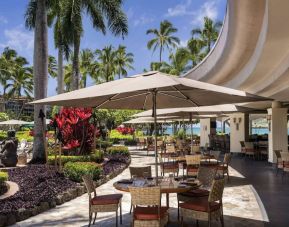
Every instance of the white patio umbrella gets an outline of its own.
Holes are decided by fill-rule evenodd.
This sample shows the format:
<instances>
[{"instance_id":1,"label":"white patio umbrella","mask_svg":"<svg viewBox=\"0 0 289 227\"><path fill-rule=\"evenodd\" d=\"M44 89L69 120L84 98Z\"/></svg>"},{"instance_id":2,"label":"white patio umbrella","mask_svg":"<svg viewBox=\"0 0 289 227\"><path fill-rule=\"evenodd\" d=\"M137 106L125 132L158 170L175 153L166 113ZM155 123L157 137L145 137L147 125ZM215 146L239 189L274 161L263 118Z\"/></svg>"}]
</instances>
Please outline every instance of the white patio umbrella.
<instances>
[{"instance_id":1,"label":"white patio umbrella","mask_svg":"<svg viewBox=\"0 0 289 227\"><path fill-rule=\"evenodd\" d=\"M0 125L23 125L28 124L30 123L25 121L12 119L10 120L0 122Z\"/></svg>"},{"instance_id":2,"label":"white patio umbrella","mask_svg":"<svg viewBox=\"0 0 289 227\"><path fill-rule=\"evenodd\" d=\"M201 106L205 106L217 104L234 103L268 100L268 99L241 91L219 86L190 79L177 77L155 71L134 76L85 88L43 99L32 102L32 104L44 104L64 106L89 107L115 109L153 109L154 126L156 129L157 123L156 108L164 108ZM158 177L157 158L157 133L155 129L155 151L156 173L156 177Z\"/></svg>"}]
</instances>

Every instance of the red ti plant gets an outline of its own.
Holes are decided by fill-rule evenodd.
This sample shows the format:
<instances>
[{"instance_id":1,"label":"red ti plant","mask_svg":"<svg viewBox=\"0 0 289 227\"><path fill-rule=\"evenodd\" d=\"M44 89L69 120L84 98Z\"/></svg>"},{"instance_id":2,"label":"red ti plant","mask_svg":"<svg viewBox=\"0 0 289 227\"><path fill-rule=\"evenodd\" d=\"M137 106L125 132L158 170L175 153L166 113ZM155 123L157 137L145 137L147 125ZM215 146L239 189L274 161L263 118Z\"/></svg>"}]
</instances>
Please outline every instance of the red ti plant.
<instances>
[{"instance_id":1,"label":"red ti plant","mask_svg":"<svg viewBox=\"0 0 289 227\"><path fill-rule=\"evenodd\" d=\"M96 130L96 135L99 136L99 131L94 125L90 123L90 121L92 114L92 108L69 108L65 107L60 110L59 114L56 114L53 120L54 124L57 128L60 135L60 139L63 145L63 149L70 150L68 151L73 151L77 154L86 154L91 152L94 137L94 133Z\"/></svg>"},{"instance_id":2,"label":"red ti plant","mask_svg":"<svg viewBox=\"0 0 289 227\"><path fill-rule=\"evenodd\" d=\"M133 135L135 131L135 129L134 128L128 127L120 126L116 128L118 132L122 134L123 135L128 135L126 134Z\"/></svg>"}]
</instances>

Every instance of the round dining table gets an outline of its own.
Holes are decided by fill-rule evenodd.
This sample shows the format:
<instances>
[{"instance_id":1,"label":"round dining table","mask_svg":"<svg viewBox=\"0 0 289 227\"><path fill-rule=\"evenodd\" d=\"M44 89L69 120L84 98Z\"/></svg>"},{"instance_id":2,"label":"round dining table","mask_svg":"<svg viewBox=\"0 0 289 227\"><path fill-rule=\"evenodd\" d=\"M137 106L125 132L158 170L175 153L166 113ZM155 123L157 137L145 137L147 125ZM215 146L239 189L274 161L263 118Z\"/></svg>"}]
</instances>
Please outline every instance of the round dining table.
<instances>
[{"instance_id":1,"label":"round dining table","mask_svg":"<svg viewBox=\"0 0 289 227\"><path fill-rule=\"evenodd\" d=\"M186 181L179 181L173 180L172 182L167 178L163 178L159 180L158 186L160 186L162 194L166 194L166 204L168 208L169 206L169 194L174 193L183 193L188 191L191 190L199 188L201 185L199 181L198 180ZM155 180L154 178L150 178L146 181L143 179L139 179L134 181L130 179L125 179L115 182L113 185L115 189L125 192L129 192L129 187L144 187L155 186Z\"/></svg>"}]
</instances>

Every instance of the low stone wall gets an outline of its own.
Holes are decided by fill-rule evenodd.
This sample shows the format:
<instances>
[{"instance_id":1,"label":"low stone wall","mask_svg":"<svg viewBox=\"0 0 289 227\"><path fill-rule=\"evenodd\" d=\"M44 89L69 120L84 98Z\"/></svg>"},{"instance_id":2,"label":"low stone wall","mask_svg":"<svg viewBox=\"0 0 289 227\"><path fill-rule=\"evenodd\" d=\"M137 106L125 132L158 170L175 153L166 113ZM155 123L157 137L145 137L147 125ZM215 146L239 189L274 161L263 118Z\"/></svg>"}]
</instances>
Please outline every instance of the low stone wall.
<instances>
[{"instance_id":1,"label":"low stone wall","mask_svg":"<svg viewBox=\"0 0 289 227\"><path fill-rule=\"evenodd\" d=\"M86 189L84 185L83 184L79 184L74 188L70 189L58 195L55 200L44 202L42 202L37 206L33 208L27 209L20 209L15 212L16 213L5 215L1 215L0 213L0 227L2 227L12 225L16 223L17 222L22 221L38 214L62 204L78 197L86 193ZM123 169L120 169L112 173L107 175L95 182L96 187L98 187L103 184L107 182L121 173L128 167L131 161L129 158L129 162L125 165Z\"/></svg>"}]
</instances>

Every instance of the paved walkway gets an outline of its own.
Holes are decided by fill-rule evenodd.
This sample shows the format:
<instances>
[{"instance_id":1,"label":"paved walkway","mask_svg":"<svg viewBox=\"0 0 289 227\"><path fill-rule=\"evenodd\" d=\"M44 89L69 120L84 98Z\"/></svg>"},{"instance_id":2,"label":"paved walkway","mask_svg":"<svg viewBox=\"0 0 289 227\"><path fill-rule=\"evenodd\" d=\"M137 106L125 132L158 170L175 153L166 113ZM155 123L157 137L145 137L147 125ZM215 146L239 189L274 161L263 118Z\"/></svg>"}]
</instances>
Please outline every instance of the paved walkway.
<instances>
[{"instance_id":1,"label":"paved walkway","mask_svg":"<svg viewBox=\"0 0 289 227\"><path fill-rule=\"evenodd\" d=\"M259 226L264 226L263 221L267 221L266 213L263 208L263 205L254 189L246 180L242 175L232 168L230 169L231 177L230 184L227 184L224 193L224 204L225 226L236 227L248 226L252 227ZM64 204L21 222L17 223L14 227L35 226L87 226L88 222L88 195L84 195ZM127 168L123 173L96 189L98 194L121 193L113 188L113 183L123 178L130 178L129 170ZM132 158L131 166L141 166L155 162L153 156L146 156L146 152L131 150ZM123 200L123 227L130 226L131 220L131 215L129 214L130 202L130 196L128 193L124 193ZM99 213L96 225L94 226L115 226L115 213ZM170 219L175 222L170 224L169 226L181 226L176 222L177 208L176 210L177 204L176 195L170 194ZM200 223L200 226L206 226L207 223ZM215 226L221 226L216 221ZM165 203L165 197L161 200Z\"/></svg>"}]
</instances>

